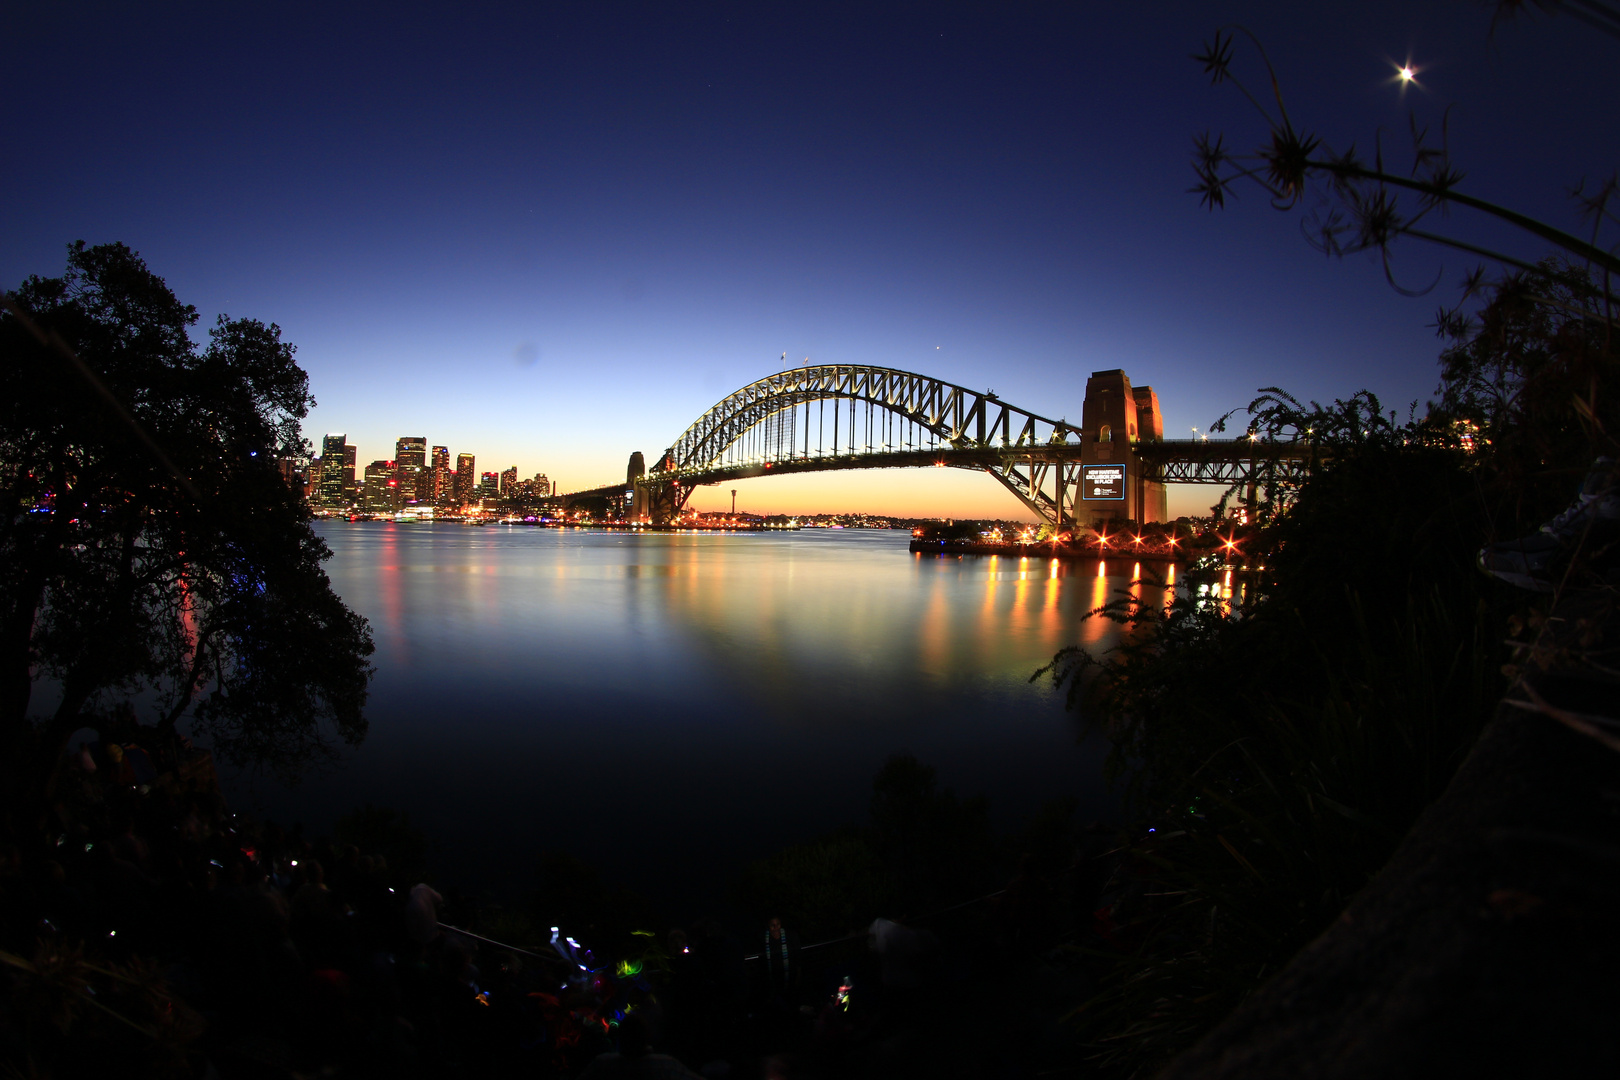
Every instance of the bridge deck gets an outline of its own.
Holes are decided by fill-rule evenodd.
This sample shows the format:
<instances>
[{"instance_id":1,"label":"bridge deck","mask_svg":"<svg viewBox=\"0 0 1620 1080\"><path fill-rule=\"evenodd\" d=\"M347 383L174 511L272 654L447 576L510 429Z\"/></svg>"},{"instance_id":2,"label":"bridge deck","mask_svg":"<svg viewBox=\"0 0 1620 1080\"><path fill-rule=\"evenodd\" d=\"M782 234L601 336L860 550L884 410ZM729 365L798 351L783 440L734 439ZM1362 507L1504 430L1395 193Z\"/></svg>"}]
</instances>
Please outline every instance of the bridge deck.
<instances>
[{"instance_id":1,"label":"bridge deck","mask_svg":"<svg viewBox=\"0 0 1620 1080\"><path fill-rule=\"evenodd\" d=\"M708 468L671 470L651 473L647 479L672 481L685 485L703 485L769 475L846 469L940 467L995 470L1009 464L1072 464L1082 461L1082 444L1073 442L1031 447L943 447L931 450L869 451L837 455L802 455L778 460L737 463ZM1298 444L1272 443L1256 440L1199 440L1139 442L1132 445L1133 457L1151 470L1151 477L1170 483L1230 484L1280 469L1289 475L1309 464L1312 448Z\"/></svg>"},{"instance_id":2,"label":"bridge deck","mask_svg":"<svg viewBox=\"0 0 1620 1080\"><path fill-rule=\"evenodd\" d=\"M649 482L673 482L687 487L714 484L771 475L856 469L942 467L995 471L1010 464L1074 464L1082 460L1082 443L1067 442L1033 447L947 447L919 450L877 450L840 454L802 454L775 460L731 463L713 467L656 471L647 475ZM1196 439L1133 443L1132 456L1149 470L1150 477L1161 482L1230 485L1275 474L1294 478L1318 459L1316 449L1306 444L1243 439ZM627 482L567 493L565 499L620 496L631 488Z\"/></svg>"}]
</instances>

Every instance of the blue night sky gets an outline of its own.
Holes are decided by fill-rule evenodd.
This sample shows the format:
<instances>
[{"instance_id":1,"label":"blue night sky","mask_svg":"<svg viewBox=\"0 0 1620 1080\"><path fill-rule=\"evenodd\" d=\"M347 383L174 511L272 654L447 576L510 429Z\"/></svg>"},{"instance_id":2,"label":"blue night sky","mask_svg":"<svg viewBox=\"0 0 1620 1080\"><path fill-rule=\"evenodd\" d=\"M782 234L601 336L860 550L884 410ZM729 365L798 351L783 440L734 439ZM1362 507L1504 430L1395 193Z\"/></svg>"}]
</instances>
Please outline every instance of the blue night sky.
<instances>
[{"instance_id":1,"label":"blue night sky","mask_svg":"<svg viewBox=\"0 0 1620 1080\"><path fill-rule=\"evenodd\" d=\"M873 363L939 375L1050 416L1078 417L1087 373L1115 366L1159 390L1169 435L1187 434L1271 383L1320 399L1371 389L1399 409L1433 391L1439 343L1429 325L1468 263L1409 245L1395 268L1403 283L1426 284L1443 265L1442 286L1423 300L1398 295L1371 259L1327 260L1255 192L1213 215L1188 194L1192 136L1209 128L1251 145L1263 129L1233 88L1213 88L1189 56L1218 25L1243 23L1268 46L1296 121L1338 145L1404 147L1407 109L1434 124L1449 104L1451 145L1470 192L1575 229L1568 188L1614 170L1620 133L1613 78L1620 45L1567 18L1517 20L1490 34L1490 10L1472 2L1344 4L1338 14L1300 3L738 5L601 3L499 6L41 4L12 9L0 48L0 85L12 134L0 166L0 283L61 270L66 242L124 240L211 322L220 311L280 323L319 399L305 433L346 432L364 461L392 456L395 437L414 434L478 457L478 468L545 472L572 490L620 477L630 450L654 457L718 398L790 361ZM871 510L1016 517L1021 508L989 478L946 470L775 478L749 482L738 506L759 511ZM1412 58L1422 85L1400 93L1390 63ZM1506 235L1460 216L1453 222L1476 240ZM696 507L725 505L720 489L700 489ZM1239 52L1257 90L1254 54Z\"/></svg>"}]
</instances>

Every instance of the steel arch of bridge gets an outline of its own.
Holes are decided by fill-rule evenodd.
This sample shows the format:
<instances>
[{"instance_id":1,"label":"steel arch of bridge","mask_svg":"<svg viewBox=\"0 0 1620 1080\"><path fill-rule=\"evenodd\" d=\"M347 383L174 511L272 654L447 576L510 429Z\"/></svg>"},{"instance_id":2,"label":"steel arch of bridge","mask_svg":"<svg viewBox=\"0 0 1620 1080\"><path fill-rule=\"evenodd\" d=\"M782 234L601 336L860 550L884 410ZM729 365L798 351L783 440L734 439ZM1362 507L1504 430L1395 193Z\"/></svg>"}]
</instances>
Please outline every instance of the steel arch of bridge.
<instances>
[{"instance_id":1,"label":"steel arch of bridge","mask_svg":"<svg viewBox=\"0 0 1620 1080\"><path fill-rule=\"evenodd\" d=\"M1061 420L1054 421L1003 402L991 392L978 392L937 379L895 369L854 365L820 365L788 370L754 382L723 399L690 426L667 452L660 465L663 471L682 472L711 468L744 433L770 416L799 405L835 400L860 402L880 407L926 430L953 448L1014 448L1065 443L1070 435L1079 440L1079 428Z\"/></svg>"},{"instance_id":2,"label":"steel arch of bridge","mask_svg":"<svg viewBox=\"0 0 1620 1080\"><path fill-rule=\"evenodd\" d=\"M941 465L989 472L1043 519L1054 522L1073 515L1069 506L1060 507L1064 477L1057 474L1057 492L1047 493L1047 472L1072 460L1077 471L1081 437L1080 426L1042 416L1004 402L991 391L982 392L912 372L865 365L813 365L779 372L739 389L710 408L681 435L645 478L648 484L663 489L648 510L656 518L674 517L695 485L780 471ZM829 449L821 438L814 448L798 439L800 415L806 432L810 429L809 407L830 404L835 408L834 445ZM836 410L848 408L852 423L841 426ZM817 436L825 435L825 419L816 417ZM875 413L888 413L889 421L873 425ZM883 435L874 443L874 429Z\"/></svg>"}]
</instances>

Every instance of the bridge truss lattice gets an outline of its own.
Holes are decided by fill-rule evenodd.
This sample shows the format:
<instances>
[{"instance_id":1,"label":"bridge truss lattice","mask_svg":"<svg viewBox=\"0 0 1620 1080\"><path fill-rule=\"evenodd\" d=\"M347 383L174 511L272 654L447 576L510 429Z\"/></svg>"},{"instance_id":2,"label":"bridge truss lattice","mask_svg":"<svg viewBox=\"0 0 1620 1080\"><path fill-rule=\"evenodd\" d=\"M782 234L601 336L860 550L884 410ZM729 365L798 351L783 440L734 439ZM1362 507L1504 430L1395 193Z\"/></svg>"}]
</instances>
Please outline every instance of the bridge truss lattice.
<instances>
[{"instance_id":1,"label":"bridge truss lattice","mask_svg":"<svg viewBox=\"0 0 1620 1080\"><path fill-rule=\"evenodd\" d=\"M989 472L1046 521L1060 521L1074 511L1062 505L1064 490L1074 491L1074 477L1061 474L1077 472L1081 439L1080 426L1034 414L1003 401L991 391L978 391L912 372L864 365L814 365L784 371L749 384L717 403L687 429L648 474L647 480L680 489L680 503L693 486L779 472L938 465Z\"/></svg>"}]
</instances>

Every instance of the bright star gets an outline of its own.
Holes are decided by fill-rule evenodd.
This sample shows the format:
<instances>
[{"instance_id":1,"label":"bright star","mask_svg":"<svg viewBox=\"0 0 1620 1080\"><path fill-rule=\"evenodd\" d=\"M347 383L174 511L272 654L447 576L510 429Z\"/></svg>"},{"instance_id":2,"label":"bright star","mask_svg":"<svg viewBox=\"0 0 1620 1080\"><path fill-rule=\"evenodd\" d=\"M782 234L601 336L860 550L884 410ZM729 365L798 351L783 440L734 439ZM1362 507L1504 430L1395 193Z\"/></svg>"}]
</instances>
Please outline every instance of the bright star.
<instances>
[{"instance_id":1,"label":"bright star","mask_svg":"<svg viewBox=\"0 0 1620 1080\"><path fill-rule=\"evenodd\" d=\"M1403 98L1408 87L1417 87L1421 89L1422 85L1418 80L1418 76L1422 69L1413 63L1408 57L1404 62L1391 62L1394 74L1390 82L1398 87Z\"/></svg>"}]
</instances>

